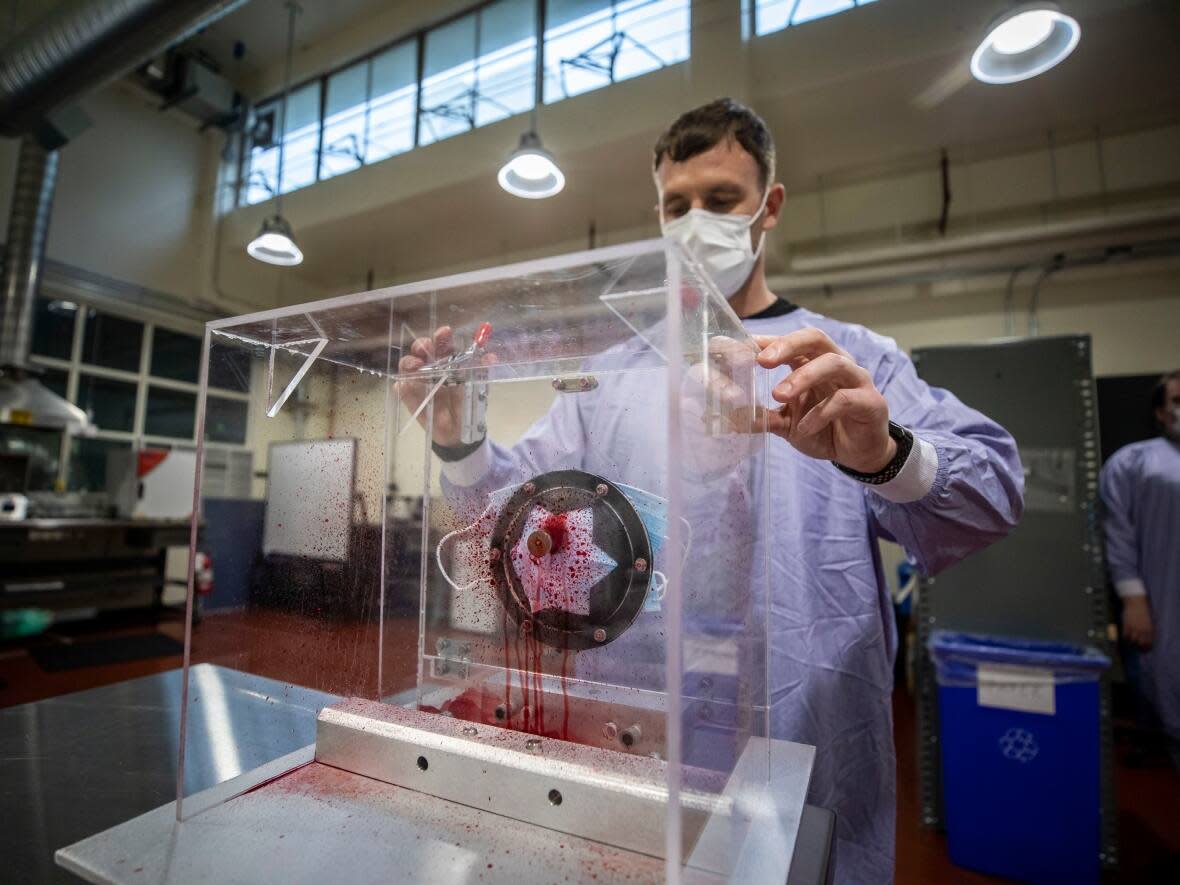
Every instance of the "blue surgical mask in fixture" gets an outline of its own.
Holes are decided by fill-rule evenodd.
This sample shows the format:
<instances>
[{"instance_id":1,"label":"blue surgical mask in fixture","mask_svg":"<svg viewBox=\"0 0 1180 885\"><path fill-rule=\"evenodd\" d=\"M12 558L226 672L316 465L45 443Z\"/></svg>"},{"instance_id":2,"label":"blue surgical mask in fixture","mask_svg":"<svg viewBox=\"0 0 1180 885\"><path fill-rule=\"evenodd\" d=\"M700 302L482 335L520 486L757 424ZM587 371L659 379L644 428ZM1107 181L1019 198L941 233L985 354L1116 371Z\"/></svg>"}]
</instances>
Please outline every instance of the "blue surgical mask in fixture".
<instances>
[{"instance_id":1,"label":"blue surgical mask in fixture","mask_svg":"<svg viewBox=\"0 0 1180 885\"><path fill-rule=\"evenodd\" d=\"M448 543L475 545L483 544L484 540L475 536L480 525L492 521L522 485L518 483L503 487L488 493L488 503L478 519L469 525L446 534L436 546L436 561L441 575L455 590L466 591L474 589L480 582L479 577L462 585L453 580L443 563L443 549ZM645 527L654 558L661 554L667 539L667 502L664 498L634 486L616 483L636 511ZM667 578L662 571L654 570L644 606L646 612L658 612L667 587ZM687 555L691 540L691 528L689 523L682 519L683 539L683 555ZM459 556L457 551L452 560L474 561L482 556L481 552L471 551L475 556Z\"/></svg>"}]
</instances>

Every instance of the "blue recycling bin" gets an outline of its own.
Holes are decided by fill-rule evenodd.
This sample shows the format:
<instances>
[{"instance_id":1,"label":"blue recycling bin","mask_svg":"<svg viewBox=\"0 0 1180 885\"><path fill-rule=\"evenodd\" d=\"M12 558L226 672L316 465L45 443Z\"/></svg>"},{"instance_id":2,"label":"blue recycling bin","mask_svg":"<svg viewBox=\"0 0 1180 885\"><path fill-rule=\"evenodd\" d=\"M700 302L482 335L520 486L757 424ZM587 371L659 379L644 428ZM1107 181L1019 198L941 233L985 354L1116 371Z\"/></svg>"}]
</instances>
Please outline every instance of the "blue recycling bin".
<instances>
[{"instance_id":1,"label":"blue recycling bin","mask_svg":"<svg viewBox=\"0 0 1180 885\"><path fill-rule=\"evenodd\" d=\"M961 867L1029 883L1082 885L1099 882L1101 839L1100 678L1110 659L1093 649L1070 645L935 631L929 643L938 683L945 821L950 858Z\"/></svg>"}]
</instances>

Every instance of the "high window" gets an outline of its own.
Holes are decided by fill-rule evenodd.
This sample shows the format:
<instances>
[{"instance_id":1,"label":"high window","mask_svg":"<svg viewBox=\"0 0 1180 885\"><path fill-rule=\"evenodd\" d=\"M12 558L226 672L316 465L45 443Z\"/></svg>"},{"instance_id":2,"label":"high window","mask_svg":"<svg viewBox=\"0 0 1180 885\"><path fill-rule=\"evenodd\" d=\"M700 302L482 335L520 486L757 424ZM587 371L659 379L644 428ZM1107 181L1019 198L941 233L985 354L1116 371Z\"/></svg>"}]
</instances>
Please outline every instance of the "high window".
<instances>
[{"instance_id":1,"label":"high window","mask_svg":"<svg viewBox=\"0 0 1180 885\"><path fill-rule=\"evenodd\" d=\"M752 6L753 20L753 34L760 36L870 4L877 0L754 0Z\"/></svg>"},{"instance_id":2,"label":"high window","mask_svg":"<svg viewBox=\"0 0 1180 885\"><path fill-rule=\"evenodd\" d=\"M550 104L686 60L690 50L690 0L494 0L291 90L288 104L282 182L278 181L278 138L283 130L280 95L257 104L244 137L244 166L239 201L251 205L383 159L531 110L535 101L538 43L543 51L543 102Z\"/></svg>"}]
</instances>

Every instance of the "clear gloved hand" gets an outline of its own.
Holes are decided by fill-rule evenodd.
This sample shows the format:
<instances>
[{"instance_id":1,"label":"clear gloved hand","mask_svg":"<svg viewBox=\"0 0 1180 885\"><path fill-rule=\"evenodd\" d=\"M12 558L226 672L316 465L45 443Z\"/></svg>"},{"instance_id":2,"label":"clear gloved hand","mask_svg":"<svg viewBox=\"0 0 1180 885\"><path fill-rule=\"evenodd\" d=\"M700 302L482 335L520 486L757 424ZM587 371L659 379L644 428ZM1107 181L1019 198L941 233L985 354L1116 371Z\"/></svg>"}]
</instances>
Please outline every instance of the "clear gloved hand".
<instances>
[{"instance_id":1,"label":"clear gloved hand","mask_svg":"<svg viewBox=\"0 0 1180 885\"><path fill-rule=\"evenodd\" d=\"M420 407L433 394L433 414L432 440L435 445L447 447L457 446L462 442L464 389L461 384L440 384L437 374L424 372L421 380L399 380L395 386L396 393L412 414L416 415L419 424L425 429L428 411ZM403 376L421 371L455 355L454 333L450 326L441 326L429 337L419 337L412 342L409 353L399 359L398 372ZM486 338L479 349L473 346L468 353L474 359L464 365L490 366L496 362L495 356L482 350Z\"/></svg>"}]
</instances>

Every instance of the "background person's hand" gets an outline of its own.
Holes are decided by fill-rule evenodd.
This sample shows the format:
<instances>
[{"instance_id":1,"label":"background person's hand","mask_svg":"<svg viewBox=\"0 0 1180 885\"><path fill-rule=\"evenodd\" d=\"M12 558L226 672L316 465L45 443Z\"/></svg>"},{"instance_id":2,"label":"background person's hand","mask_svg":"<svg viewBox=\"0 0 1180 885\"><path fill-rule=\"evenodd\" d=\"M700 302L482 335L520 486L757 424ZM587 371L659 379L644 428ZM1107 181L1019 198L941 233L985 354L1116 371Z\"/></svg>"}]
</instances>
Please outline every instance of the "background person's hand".
<instances>
[{"instance_id":1,"label":"background person's hand","mask_svg":"<svg viewBox=\"0 0 1180 885\"><path fill-rule=\"evenodd\" d=\"M1154 626L1149 603L1145 595L1125 597L1122 601L1123 608L1122 615L1122 631L1125 639L1145 651L1150 650L1154 642Z\"/></svg>"},{"instance_id":2,"label":"background person's hand","mask_svg":"<svg viewBox=\"0 0 1180 885\"><path fill-rule=\"evenodd\" d=\"M432 442L445 447L457 446L460 442L463 389L461 385L444 385L434 394ZM453 330L448 326L442 326L436 330L433 336L414 339L410 349L410 353L402 356L398 364L399 373L411 373L445 358L454 352ZM425 372L422 380L405 380L397 382L395 390L411 415L416 412L437 382L438 377ZM425 428L428 415L430 411L429 407L419 414L417 420Z\"/></svg>"},{"instance_id":3,"label":"background person's hand","mask_svg":"<svg viewBox=\"0 0 1180 885\"><path fill-rule=\"evenodd\" d=\"M877 390L870 374L820 329L805 328L783 336L753 336L759 348L757 361L764 369L789 366L792 371L772 390L772 397L783 406L768 413L767 430L783 438L802 453L814 458L834 461L845 467L864 473L874 473L884 468L896 454L897 444L888 433L889 411L885 397Z\"/></svg>"}]
</instances>

